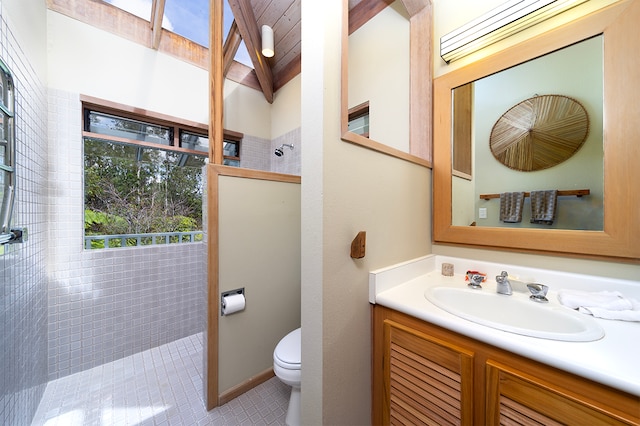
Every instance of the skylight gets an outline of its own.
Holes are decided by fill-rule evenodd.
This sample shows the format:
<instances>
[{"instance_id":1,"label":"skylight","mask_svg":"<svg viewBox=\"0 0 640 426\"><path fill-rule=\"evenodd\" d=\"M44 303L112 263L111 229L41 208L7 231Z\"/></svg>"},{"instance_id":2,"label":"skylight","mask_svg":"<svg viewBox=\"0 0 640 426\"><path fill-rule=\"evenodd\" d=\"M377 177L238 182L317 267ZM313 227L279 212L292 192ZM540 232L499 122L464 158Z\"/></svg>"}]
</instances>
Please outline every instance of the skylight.
<instances>
[{"instance_id":1,"label":"skylight","mask_svg":"<svg viewBox=\"0 0 640 426\"><path fill-rule=\"evenodd\" d=\"M226 40L228 34L234 19L232 11L227 0L224 0L223 21L223 29L224 39ZM234 57L234 60L243 64L253 69L253 64L250 58L244 42L243 40L239 46L237 51Z\"/></svg>"},{"instance_id":2,"label":"skylight","mask_svg":"<svg viewBox=\"0 0 640 426\"><path fill-rule=\"evenodd\" d=\"M209 0L191 0L187 1L181 0L166 0L163 22L163 27L203 46L209 47Z\"/></svg>"},{"instance_id":3,"label":"skylight","mask_svg":"<svg viewBox=\"0 0 640 426\"><path fill-rule=\"evenodd\" d=\"M151 12L152 0L104 0L104 1L141 18L149 21L151 16Z\"/></svg>"},{"instance_id":4,"label":"skylight","mask_svg":"<svg viewBox=\"0 0 640 426\"><path fill-rule=\"evenodd\" d=\"M186 38L205 47L209 47L209 0L192 0L188 1L172 0L166 0L162 26L163 28ZM141 18L150 21L152 8L152 0L104 0L104 1Z\"/></svg>"},{"instance_id":5,"label":"skylight","mask_svg":"<svg viewBox=\"0 0 640 426\"><path fill-rule=\"evenodd\" d=\"M209 0L166 0L162 26L165 29L175 33L205 47L209 48ZM153 0L103 0L123 10L148 21L152 20L151 15ZM224 24L223 32L225 41L234 18L227 0L224 0ZM244 42L242 42L234 58L238 62L253 68L253 64L250 59Z\"/></svg>"}]
</instances>

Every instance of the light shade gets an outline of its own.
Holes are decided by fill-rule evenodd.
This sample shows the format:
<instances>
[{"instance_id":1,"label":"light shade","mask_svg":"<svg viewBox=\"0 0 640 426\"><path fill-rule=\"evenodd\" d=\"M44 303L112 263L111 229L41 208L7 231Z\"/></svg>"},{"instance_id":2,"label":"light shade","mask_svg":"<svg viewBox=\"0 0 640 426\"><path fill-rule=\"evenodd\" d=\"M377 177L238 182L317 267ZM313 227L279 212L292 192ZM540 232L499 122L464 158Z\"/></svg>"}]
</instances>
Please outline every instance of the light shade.
<instances>
[{"instance_id":1,"label":"light shade","mask_svg":"<svg viewBox=\"0 0 640 426\"><path fill-rule=\"evenodd\" d=\"M273 30L269 25L264 25L261 27L262 45L262 55L269 58L274 56L274 35Z\"/></svg>"},{"instance_id":2,"label":"light shade","mask_svg":"<svg viewBox=\"0 0 640 426\"><path fill-rule=\"evenodd\" d=\"M461 58L489 45L556 15L568 9L586 1L587 0L511 0L461 27L443 36L440 41L441 56L447 63Z\"/></svg>"}]
</instances>

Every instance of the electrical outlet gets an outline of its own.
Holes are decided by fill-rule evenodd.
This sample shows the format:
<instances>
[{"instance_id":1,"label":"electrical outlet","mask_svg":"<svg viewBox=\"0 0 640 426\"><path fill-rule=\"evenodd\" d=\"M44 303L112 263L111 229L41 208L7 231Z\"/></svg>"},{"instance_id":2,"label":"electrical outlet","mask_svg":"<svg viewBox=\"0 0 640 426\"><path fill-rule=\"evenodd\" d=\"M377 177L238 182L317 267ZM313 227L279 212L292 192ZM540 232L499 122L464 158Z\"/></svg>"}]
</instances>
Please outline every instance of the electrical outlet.
<instances>
[{"instance_id":1,"label":"electrical outlet","mask_svg":"<svg viewBox=\"0 0 640 426\"><path fill-rule=\"evenodd\" d=\"M481 219L486 219L487 217L487 208L479 208L478 217Z\"/></svg>"}]
</instances>

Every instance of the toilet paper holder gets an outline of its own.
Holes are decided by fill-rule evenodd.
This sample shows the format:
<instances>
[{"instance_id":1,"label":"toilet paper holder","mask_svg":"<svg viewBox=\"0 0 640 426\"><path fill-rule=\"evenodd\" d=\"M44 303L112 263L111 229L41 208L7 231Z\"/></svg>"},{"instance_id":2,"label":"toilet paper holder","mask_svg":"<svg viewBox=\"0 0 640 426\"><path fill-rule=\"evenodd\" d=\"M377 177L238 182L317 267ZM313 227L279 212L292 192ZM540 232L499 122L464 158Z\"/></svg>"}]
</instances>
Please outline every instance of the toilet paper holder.
<instances>
[{"instance_id":1,"label":"toilet paper holder","mask_svg":"<svg viewBox=\"0 0 640 426\"><path fill-rule=\"evenodd\" d=\"M244 288L233 289L235 290L226 291L221 293L220 302L220 314L224 316L224 298L231 295L239 294L244 296L245 292L245 288L243 287Z\"/></svg>"}]
</instances>

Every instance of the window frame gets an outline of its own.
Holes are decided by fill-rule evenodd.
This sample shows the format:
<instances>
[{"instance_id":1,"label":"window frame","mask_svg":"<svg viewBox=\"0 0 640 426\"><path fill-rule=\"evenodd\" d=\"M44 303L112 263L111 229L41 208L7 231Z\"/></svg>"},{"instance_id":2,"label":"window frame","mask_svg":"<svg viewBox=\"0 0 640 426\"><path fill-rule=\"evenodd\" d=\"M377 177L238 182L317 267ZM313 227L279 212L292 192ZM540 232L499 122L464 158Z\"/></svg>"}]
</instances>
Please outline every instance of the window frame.
<instances>
[{"instance_id":1,"label":"window frame","mask_svg":"<svg viewBox=\"0 0 640 426\"><path fill-rule=\"evenodd\" d=\"M223 164L226 164L225 161L226 160L233 162L238 162L238 167L240 167L241 155L241 146L242 140L244 135L242 133L226 130L224 130L223 137L223 149L225 143L232 143L236 145L236 151L239 155L235 156L224 155L224 149L223 152Z\"/></svg>"},{"instance_id":2,"label":"window frame","mask_svg":"<svg viewBox=\"0 0 640 426\"><path fill-rule=\"evenodd\" d=\"M367 122L366 127L367 131L360 133L356 132L353 130L348 130L369 139L369 117L370 113L369 108L369 100L362 103L353 107L348 110L348 126L352 124L356 120L363 118Z\"/></svg>"},{"instance_id":3,"label":"window frame","mask_svg":"<svg viewBox=\"0 0 640 426\"><path fill-rule=\"evenodd\" d=\"M82 106L82 135L83 139L88 137L96 139L104 139L116 142L140 145L159 149L170 150L209 157L210 149L204 151L182 148L180 137L182 131L209 138L209 144L212 143L208 125L167 115L106 100L85 95L79 95ZM131 139L112 136L87 131L86 114L87 110L108 114L127 119L140 121L170 129L173 135L173 139L170 145L159 144ZM237 142L239 155L244 133L223 129L223 140ZM230 159L240 161L240 154L238 157L224 156Z\"/></svg>"},{"instance_id":4,"label":"window frame","mask_svg":"<svg viewBox=\"0 0 640 426\"><path fill-rule=\"evenodd\" d=\"M84 95L80 95L82 119L81 123L83 146L86 139L100 140L109 143L122 144L177 153L200 156L209 161L209 148L203 151L185 148L181 147L181 132L185 131L191 134L209 138L208 125L175 117ZM168 144L143 141L101 133L92 132L88 130L90 124L87 120L90 112L105 114L124 119L138 121L150 125L168 128L171 136ZM83 202L83 208L87 206ZM83 238L87 236L83 232ZM86 248L86 242L82 245ZM113 239L117 239L115 235Z\"/></svg>"},{"instance_id":5,"label":"window frame","mask_svg":"<svg viewBox=\"0 0 640 426\"><path fill-rule=\"evenodd\" d=\"M82 104L82 137L107 140L123 143L145 146L152 148L182 152L191 154L208 156L208 152L182 148L180 138L180 131L182 130L195 134L206 136L210 139L207 125L154 112L88 96L81 95L80 100ZM171 129L173 137L169 145L150 142L145 142L133 139L101 134L88 131L88 124L86 121L88 110L111 115L127 119L135 120Z\"/></svg>"}]
</instances>

